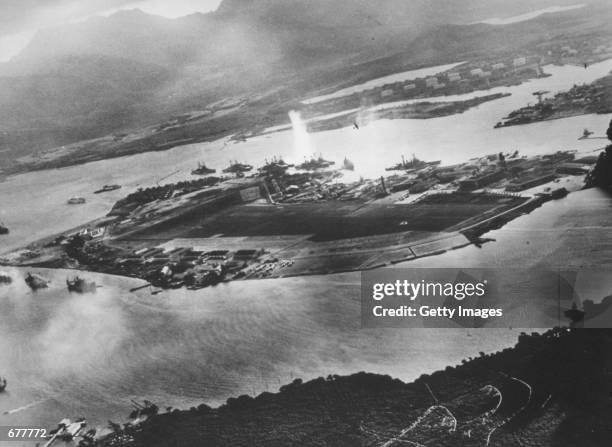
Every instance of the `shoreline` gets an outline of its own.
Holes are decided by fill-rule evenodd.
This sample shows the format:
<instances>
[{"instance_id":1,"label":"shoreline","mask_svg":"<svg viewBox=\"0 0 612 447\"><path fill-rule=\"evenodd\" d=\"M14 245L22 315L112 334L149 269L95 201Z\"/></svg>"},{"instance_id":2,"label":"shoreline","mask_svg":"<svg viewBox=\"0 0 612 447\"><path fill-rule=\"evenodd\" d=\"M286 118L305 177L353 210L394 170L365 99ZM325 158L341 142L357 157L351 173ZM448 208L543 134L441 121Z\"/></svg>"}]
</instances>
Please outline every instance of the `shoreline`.
<instances>
[{"instance_id":1,"label":"shoreline","mask_svg":"<svg viewBox=\"0 0 612 447\"><path fill-rule=\"evenodd\" d=\"M314 268L298 268L293 271L263 276L248 276L219 280L218 284L244 280L270 279L327 275L371 270L390 266L403 262L441 255L449 251L456 250L472 245L480 245L491 241L480 237L490 231L499 229L520 216L529 214L547 202L564 198L570 193L564 187L547 194L541 194L526 200L517 206L501 213L456 229L451 232L446 232L416 240L406 244L381 246L371 250L366 262L354 266ZM142 277L123 274L116 270L104 268L100 269L87 265L74 264L74 261L62 260L56 258L48 261L38 262L12 263L0 262L4 266L24 268L62 269L111 275L126 278L135 279L147 282L140 287L154 286L159 287ZM52 240L54 236L50 236L42 240ZM296 263L301 258L296 258Z\"/></svg>"}]
</instances>

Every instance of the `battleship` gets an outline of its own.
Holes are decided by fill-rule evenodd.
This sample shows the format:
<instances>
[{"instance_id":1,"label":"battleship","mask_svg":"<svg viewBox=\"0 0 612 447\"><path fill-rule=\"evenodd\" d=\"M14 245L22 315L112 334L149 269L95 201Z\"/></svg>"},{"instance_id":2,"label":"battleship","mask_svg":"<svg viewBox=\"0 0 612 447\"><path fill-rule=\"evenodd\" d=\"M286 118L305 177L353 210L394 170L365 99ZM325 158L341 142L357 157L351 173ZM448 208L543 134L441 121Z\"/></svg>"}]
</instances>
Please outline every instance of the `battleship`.
<instances>
[{"instance_id":1,"label":"battleship","mask_svg":"<svg viewBox=\"0 0 612 447\"><path fill-rule=\"evenodd\" d=\"M417 159L413 153L413 157L410 161L406 160L404 156L402 156L402 161L396 165L386 168L386 171L407 171L419 169L430 166L438 166L441 162L440 160L431 162L427 162Z\"/></svg>"},{"instance_id":2,"label":"battleship","mask_svg":"<svg viewBox=\"0 0 612 447\"><path fill-rule=\"evenodd\" d=\"M9 229L1 223L0 224L0 235L5 235L9 233Z\"/></svg>"},{"instance_id":3,"label":"battleship","mask_svg":"<svg viewBox=\"0 0 612 447\"><path fill-rule=\"evenodd\" d=\"M342 169L352 171L354 171L355 167L353 162L347 158L345 157L343 161L343 164Z\"/></svg>"},{"instance_id":4,"label":"battleship","mask_svg":"<svg viewBox=\"0 0 612 447\"><path fill-rule=\"evenodd\" d=\"M85 198L81 197L74 197L72 198L71 198L66 202L70 205L77 205L86 203L86 202Z\"/></svg>"},{"instance_id":5,"label":"battleship","mask_svg":"<svg viewBox=\"0 0 612 447\"><path fill-rule=\"evenodd\" d=\"M198 168L192 171L191 174L194 175L202 175L200 176L216 173L216 169L208 168L205 163L202 163L198 162Z\"/></svg>"},{"instance_id":6,"label":"battleship","mask_svg":"<svg viewBox=\"0 0 612 447\"><path fill-rule=\"evenodd\" d=\"M250 172L253 168L253 166L246 164L240 163L237 161L233 161L235 162L231 162L229 167L223 170L223 173L230 173L235 174L240 177L240 176L244 176L245 172Z\"/></svg>"},{"instance_id":7,"label":"battleship","mask_svg":"<svg viewBox=\"0 0 612 447\"><path fill-rule=\"evenodd\" d=\"M270 161L266 160L265 165L259 169L259 174L262 176L270 176L275 177L280 176L285 174L288 169L294 166L293 164L288 164L284 161L282 157L275 157Z\"/></svg>"},{"instance_id":8,"label":"battleship","mask_svg":"<svg viewBox=\"0 0 612 447\"><path fill-rule=\"evenodd\" d=\"M325 160L320 154L318 158L313 157L309 160L308 160L301 164L296 166L297 169L308 171L313 171L315 170L328 168L333 165L335 165L334 161Z\"/></svg>"},{"instance_id":9,"label":"battleship","mask_svg":"<svg viewBox=\"0 0 612 447\"><path fill-rule=\"evenodd\" d=\"M111 191L116 190L121 188L121 185L113 184L115 185L104 185L101 189L94 191L94 194L98 194Z\"/></svg>"},{"instance_id":10,"label":"battleship","mask_svg":"<svg viewBox=\"0 0 612 447\"><path fill-rule=\"evenodd\" d=\"M49 281L45 279L38 275L34 274L28 273L25 279L25 283L34 291L41 289L47 288Z\"/></svg>"},{"instance_id":11,"label":"battleship","mask_svg":"<svg viewBox=\"0 0 612 447\"><path fill-rule=\"evenodd\" d=\"M67 287L69 292L74 292L83 294L86 293L95 293L97 287L95 282L86 280L77 276L71 280L67 279L66 281Z\"/></svg>"},{"instance_id":12,"label":"battleship","mask_svg":"<svg viewBox=\"0 0 612 447\"><path fill-rule=\"evenodd\" d=\"M12 283L12 277L6 273L4 272L0 272L0 286L3 285L7 285Z\"/></svg>"}]
</instances>

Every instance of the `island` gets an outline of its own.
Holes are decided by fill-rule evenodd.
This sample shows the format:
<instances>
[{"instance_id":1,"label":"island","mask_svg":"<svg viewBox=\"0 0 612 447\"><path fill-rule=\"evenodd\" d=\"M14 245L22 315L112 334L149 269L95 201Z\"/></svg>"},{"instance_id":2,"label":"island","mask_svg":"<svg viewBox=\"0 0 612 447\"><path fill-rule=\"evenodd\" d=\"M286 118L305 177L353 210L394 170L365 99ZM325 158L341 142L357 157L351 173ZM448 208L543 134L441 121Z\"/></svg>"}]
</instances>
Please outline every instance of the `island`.
<instances>
[{"instance_id":1,"label":"island","mask_svg":"<svg viewBox=\"0 0 612 447\"><path fill-rule=\"evenodd\" d=\"M108 215L61 234L51 236L8 254L0 262L12 266L67 268L141 278L154 287L197 289L228 281L367 270L440 253L472 244L481 244L483 234L552 200L562 198L571 190L580 189L596 158L577 158L572 151L561 151L540 156L525 157L516 152L489 155L446 167L439 162L405 158L399 163L388 168L385 177L344 181L343 170L353 167L349 159L338 165L320 156L299 165L292 165L276 157L257 169L236 161L220 176L210 175L187 181L138 190L117 201Z\"/></svg>"}]
</instances>

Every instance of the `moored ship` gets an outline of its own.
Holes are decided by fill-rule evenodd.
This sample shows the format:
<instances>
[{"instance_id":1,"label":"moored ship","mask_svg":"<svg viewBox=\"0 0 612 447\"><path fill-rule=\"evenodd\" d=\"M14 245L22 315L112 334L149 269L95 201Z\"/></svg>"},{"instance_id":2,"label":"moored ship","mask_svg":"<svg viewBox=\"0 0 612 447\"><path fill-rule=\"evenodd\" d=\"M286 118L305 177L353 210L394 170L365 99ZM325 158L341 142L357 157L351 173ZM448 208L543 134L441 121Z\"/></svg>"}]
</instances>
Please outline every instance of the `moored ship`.
<instances>
[{"instance_id":1,"label":"moored ship","mask_svg":"<svg viewBox=\"0 0 612 447\"><path fill-rule=\"evenodd\" d=\"M205 163L202 163L198 162L198 168L192 171L191 174L194 175L206 175L216 173L216 169L208 168Z\"/></svg>"},{"instance_id":2,"label":"moored ship","mask_svg":"<svg viewBox=\"0 0 612 447\"><path fill-rule=\"evenodd\" d=\"M266 160L266 164L259 169L259 174L266 176L279 176L284 174L290 168L294 166L293 164L289 164L284 161L282 157L275 157L270 161Z\"/></svg>"},{"instance_id":3,"label":"moored ship","mask_svg":"<svg viewBox=\"0 0 612 447\"><path fill-rule=\"evenodd\" d=\"M36 274L32 274L28 272L25 279L25 283L34 291L48 287L49 281L40 276Z\"/></svg>"},{"instance_id":4,"label":"moored ship","mask_svg":"<svg viewBox=\"0 0 612 447\"><path fill-rule=\"evenodd\" d=\"M342 169L352 171L354 171L355 167L353 162L347 158L345 157L343 162L343 166Z\"/></svg>"},{"instance_id":5,"label":"moored ship","mask_svg":"<svg viewBox=\"0 0 612 447\"><path fill-rule=\"evenodd\" d=\"M310 171L327 168L333 165L335 165L335 161L325 160L320 154L318 158L313 157L309 160L308 160L301 164L296 166L297 169L303 170Z\"/></svg>"},{"instance_id":6,"label":"moored ship","mask_svg":"<svg viewBox=\"0 0 612 447\"><path fill-rule=\"evenodd\" d=\"M77 276L71 280L67 279L66 281L67 287L70 292L74 292L83 294L86 293L95 293L97 287L95 282L86 280Z\"/></svg>"},{"instance_id":7,"label":"moored ship","mask_svg":"<svg viewBox=\"0 0 612 447\"><path fill-rule=\"evenodd\" d=\"M404 171L420 169L425 167L432 166L436 166L441 164L441 160L431 162L427 162L420 160L413 154L412 160L408 160L402 155L402 161L396 165L386 168L386 171Z\"/></svg>"},{"instance_id":8,"label":"moored ship","mask_svg":"<svg viewBox=\"0 0 612 447\"><path fill-rule=\"evenodd\" d=\"M121 185L113 184L115 185L105 185L100 189L96 191L94 191L94 194L98 194L111 191L116 190L121 188Z\"/></svg>"},{"instance_id":9,"label":"moored ship","mask_svg":"<svg viewBox=\"0 0 612 447\"><path fill-rule=\"evenodd\" d=\"M253 166L235 161L231 162L229 167L223 170L223 173L232 173L237 175L238 176L244 176L245 172L250 172L253 168Z\"/></svg>"},{"instance_id":10,"label":"moored ship","mask_svg":"<svg viewBox=\"0 0 612 447\"><path fill-rule=\"evenodd\" d=\"M12 283L12 278L9 274L0 271L0 285L7 285Z\"/></svg>"}]
</instances>

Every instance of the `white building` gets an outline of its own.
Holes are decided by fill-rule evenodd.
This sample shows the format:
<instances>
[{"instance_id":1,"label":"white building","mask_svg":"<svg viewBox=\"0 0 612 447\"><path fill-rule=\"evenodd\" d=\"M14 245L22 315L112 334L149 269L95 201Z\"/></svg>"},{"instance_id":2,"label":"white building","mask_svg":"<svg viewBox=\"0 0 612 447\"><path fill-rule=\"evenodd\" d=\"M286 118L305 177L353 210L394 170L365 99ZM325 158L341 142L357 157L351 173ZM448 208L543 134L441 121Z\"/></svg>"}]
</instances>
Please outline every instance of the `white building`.
<instances>
[{"instance_id":1,"label":"white building","mask_svg":"<svg viewBox=\"0 0 612 447\"><path fill-rule=\"evenodd\" d=\"M392 96L393 96L394 92L392 89L386 89L381 92L381 96L382 98L386 98Z\"/></svg>"},{"instance_id":2,"label":"white building","mask_svg":"<svg viewBox=\"0 0 612 447\"><path fill-rule=\"evenodd\" d=\"M522 57L514 59L513 63L514 67L520 67L526 65L527 61L525 57Z\"/></svg>"},{"instance_id":3,"label":"white building","mask_svg":"<svg viewBox=\"0 0 612 447\"><path fill-rule=\"evenodd\" d=\"M461 80L462 79L460 74L458 73L450 73L447 75L449 82L457 82Z\"/></svg>"},{"instance_id":4,"label":"white building","mask_svg":"<svg viewBox=\"0 0 612 447\"><path fill-rule=\"evenodd\" d=\"M484 73L484 71L480 68L475 68L477 69L472 69L470 72L471 75L477 77L482 77Z\"/></svg>"}]
</instances>

